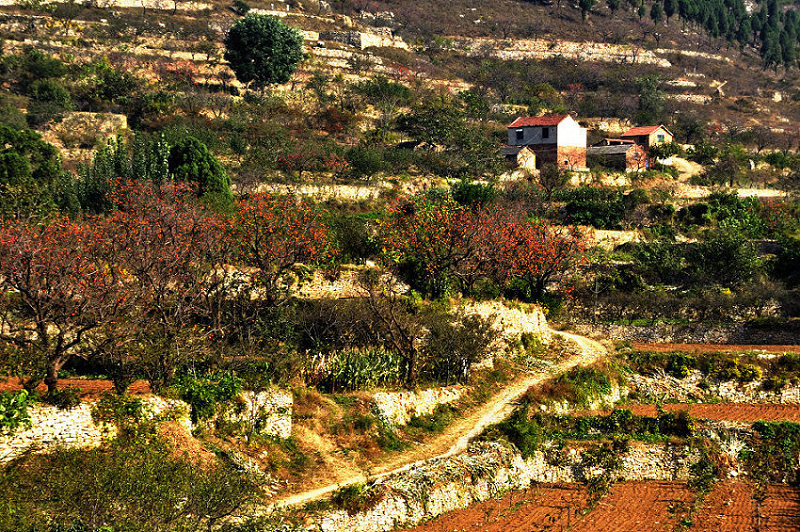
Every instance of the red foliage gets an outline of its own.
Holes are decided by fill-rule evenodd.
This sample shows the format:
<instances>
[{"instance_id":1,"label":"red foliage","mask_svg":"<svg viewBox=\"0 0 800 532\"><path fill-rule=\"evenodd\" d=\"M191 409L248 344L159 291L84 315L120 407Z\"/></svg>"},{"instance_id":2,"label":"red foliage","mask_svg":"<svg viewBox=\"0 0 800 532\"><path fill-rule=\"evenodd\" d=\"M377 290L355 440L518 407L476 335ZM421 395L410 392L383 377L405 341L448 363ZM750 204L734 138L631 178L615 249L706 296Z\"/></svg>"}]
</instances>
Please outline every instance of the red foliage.
<instances>
[{"instance_id":1,"label":"red foliage","mask_svg":"<svg viewBox=\"0 0 800 532\"><path fill-rule=\"evenodd\" d=\"M541 296L547 284L555 275L572 267L583 252L582 238L576 229L564 227L543 221L527 222L520 213L502 209L468 208L451 201L439 202L422 199L414 201L402 200L389 209L389 215L381 225L386 257L395 264L409 262L418 265L419 269L413 274L423 277L417 281L433 293L441 293L453 279L457 279L465 289L471 288L477 280L484 278L502 284L513 278L521 278L528 283L535 297Z\"/></svg>"},{"instance_id":2,"label":"red foliage","mask_svg":"<svg viewBox=\"0 0 800 532\"><path fill-rule=\"evenodd\" d=\"M2 331L0 338L19 349L25 356L24 364L30 377L27 386L35 387L43 378L51 391L55 389L58 371L79 349L88 335L115 317L128 299L121 288L119 270L107 260L109 247L101 228L96 224L76 221L59 217L44 223L30 223L15 221L0 222L0 288L9 296L11 291L19 297L5 297L2 301Z\"/></svg>"},{"instance_id":3,"label":"red foliage","mask_svg":"<svg viewBox=\"0 0 800 532\"><path fill-rule=\"evenodd\" d=\"M303 171L322 172L330 172L337 175L342 173L349 169L349 164L345 158L335 153L329 152L318 146L312 146L306 145L296 147L291 151L278 158L278 164L280 169L286 173L296 173L298 177L302 177Z\"/></svg>"},{"instance_id":4,"label":"red foliage","mask_svg":"<svg viewBox=\"0 0 800 532\"><path fill-rule=\"evenodd\" d=\"M238 263L253 266L259 269L257 277L268 292L268 297L274 297L287 271L298 263L324 263L337 254L324 221L325 212L300 199L290 196L274 196L270 194L258 194L239 201L237 211L227 229L226 237L234 246L233 258Z\"/></svg>"}]
</instances>

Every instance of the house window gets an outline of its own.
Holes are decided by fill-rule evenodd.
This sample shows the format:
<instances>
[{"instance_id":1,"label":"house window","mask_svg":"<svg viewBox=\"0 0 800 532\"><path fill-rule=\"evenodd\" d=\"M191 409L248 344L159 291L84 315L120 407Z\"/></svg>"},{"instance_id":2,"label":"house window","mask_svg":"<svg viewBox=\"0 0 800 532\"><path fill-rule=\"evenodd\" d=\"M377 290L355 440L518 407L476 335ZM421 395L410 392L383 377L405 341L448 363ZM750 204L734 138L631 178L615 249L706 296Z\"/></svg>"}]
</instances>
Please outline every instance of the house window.
<instances>
[{"instance_id":1,"label":"house window","mask_svg":"<svg viewBox=\"0 0 800 532\"><path fill-rule=\"evenodd\" d=\"M549 134L550 132L548 127L543 127L542 130L542 138L545 139L549 138L550 135Z\"/></svg>"},{"instance_id":2,"label":"house window","mask_svg":"<svg viewBox=\"0 0 800 532\"><path fill-rule=\"evenodd\" d=\"M518 141L522 141L524 138L524 133L523 129L517 129L516 132L516 140Z\"/></svg>"},{"instance_id":3,"label":"house window","mask_svg":"<svg viewBox=\"0 0 800 532\"><path fill-rule=\"evenodd\" d=\"M657 142L658 143L664 143L665 139L665 137L663 134L659 134L656 136Z\"/></svg>"}]
</instances>

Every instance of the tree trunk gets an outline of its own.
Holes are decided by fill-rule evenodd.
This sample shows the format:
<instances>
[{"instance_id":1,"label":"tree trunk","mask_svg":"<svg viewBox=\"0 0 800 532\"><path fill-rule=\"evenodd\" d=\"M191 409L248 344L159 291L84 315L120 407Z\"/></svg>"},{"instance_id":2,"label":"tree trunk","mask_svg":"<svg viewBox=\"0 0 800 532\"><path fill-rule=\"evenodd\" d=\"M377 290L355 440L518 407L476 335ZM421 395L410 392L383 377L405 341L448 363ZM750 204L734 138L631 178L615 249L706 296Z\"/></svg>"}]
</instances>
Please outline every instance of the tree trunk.
<instances>
[{"instance_id":1,"label":"tree trunk","mask_svg":"<svg viewBox=\"0 0 800 532\"><path fill-rule=\"evenodd\" d=\"M44 379L44 383L47 387L47 391L48 395L51 395L57 391L58 379L58 373L66 361L63 357L58 357L48 365L45 378Z\"/></svg>"},{"instance_id":2,"label":"tree trunk","mask_svg":"<svg viewBox=\"0 0 800 532\"><path fill-rule=\"evenodd\" d=\"M406 383L408 387L414 386L416 384L418 377L418 372L417 363L418 355L416 351L407 356L407 361L408 364L407 368L407 372Z\"/></svg>"}]
</instances>

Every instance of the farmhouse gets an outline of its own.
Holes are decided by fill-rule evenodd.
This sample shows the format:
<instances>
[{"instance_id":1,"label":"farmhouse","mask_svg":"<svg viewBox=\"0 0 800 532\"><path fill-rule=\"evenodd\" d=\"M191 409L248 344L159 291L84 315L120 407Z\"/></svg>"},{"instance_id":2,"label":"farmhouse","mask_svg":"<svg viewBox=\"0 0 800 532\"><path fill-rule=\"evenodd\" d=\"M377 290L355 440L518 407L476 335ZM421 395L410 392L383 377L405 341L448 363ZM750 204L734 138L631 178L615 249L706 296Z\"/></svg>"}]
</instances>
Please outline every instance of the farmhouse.
<instances>
[{"instance_id":1,"label":"farmhouse","mask_svg":"<svg viewBox=\"0 0 800 532\"><path fill-rule=\"evenodd\" d=\"M602 166L609 169L630 172L642 171L649 166L647 155L643 148L639 145L630 141L612 142L617 139L604 139L612 141L587 148L587 160L590 167Z\"/></svg>"},{"instance_id":2,"label":"farmhouse","mask_svg":"<svg viewBox=\"0 0 800 532\"><path fill-rule=\"evenodd\" d=\"M537 169L548 164L556 164L560 167L571 170L586 170L586 155L587 129L580 126L570 115L555 115L538 117L519 117L507 126L508 130L508 146L502 151L507 157L516 159L517 155L522 149L526 148L535 154L535 165Z\"/></svg>"},{"instance_id":3,"label":"farmhouse","mask_svg":"<svg viewBox=\"0 0 800 532\"><path fill-rule=\"evenodd\" d=\"M640 126L631 128L622 135L620 139L632 141L648 150L654 146L671 143L674 136L664 125L654 125L652 126Z\"/></svg>"}]
</instances>

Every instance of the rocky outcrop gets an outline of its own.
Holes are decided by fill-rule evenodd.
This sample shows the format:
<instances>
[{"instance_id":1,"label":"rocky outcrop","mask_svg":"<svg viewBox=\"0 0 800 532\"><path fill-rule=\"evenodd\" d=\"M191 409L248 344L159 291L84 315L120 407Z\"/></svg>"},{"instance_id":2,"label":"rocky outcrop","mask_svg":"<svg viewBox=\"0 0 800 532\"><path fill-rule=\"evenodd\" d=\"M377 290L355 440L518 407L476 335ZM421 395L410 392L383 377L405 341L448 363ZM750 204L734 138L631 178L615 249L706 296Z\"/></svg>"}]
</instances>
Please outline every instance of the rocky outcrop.
<instances>
[{"instance_id":1,"label":"rocky outcrop","mask_svg":"<svg viewBox=\"0 0 800 532\"><path fill-rule=\"evenodd\" d=\"M383 392L375 393L372 398L372 409L375 415L385 423L394 426L407 424L412 417L432 414L439 405L452 403L463 397L468 388L460 386L442 388L434 388L420 391L398 392Z\"/></svg>"}]
</instances>

